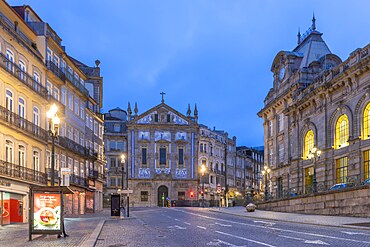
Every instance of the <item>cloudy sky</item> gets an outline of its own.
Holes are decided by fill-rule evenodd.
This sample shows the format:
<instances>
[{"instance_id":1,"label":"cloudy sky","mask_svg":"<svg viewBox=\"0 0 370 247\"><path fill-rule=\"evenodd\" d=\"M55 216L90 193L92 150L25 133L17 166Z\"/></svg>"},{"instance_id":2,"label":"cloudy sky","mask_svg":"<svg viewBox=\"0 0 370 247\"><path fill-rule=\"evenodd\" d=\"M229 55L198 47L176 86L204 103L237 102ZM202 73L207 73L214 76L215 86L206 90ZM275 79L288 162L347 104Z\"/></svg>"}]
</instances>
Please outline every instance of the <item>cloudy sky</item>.
<instances>
[{"instance_id":1,"label":"cloudy sky","mask_svg":"<svg viewBox=\"0 0 370 247\"><path fill-rule=\"evenodd\" d=\"M256 146L263 145L263 131L262 120L255 115L264 105L263 101L272 85L272 74L270 69L274 56L281 50L292 50L296 47L298 27L302 33L310 26L313 12L315 13L317 30L321 32L331 51L345 60L351 52L368 44L370 37L368 12L370 8L370 1L322 0L299 1L293 0L205 0L191 1L159 0L155 1L137 0L66 0L60 1L20 0L7 0L10 5L30 5L44 21L49 23L62 39L68 54L93 67L95 59L101 60L101 73L104 78L104 111L117 107L127 110L127 101L138 104L139 114L159 104L161 100L160 92L165 91L165 102L185 115L189 103L193 109L196 102L199 112L199 122L213 128L226 130L230 136L237 136L237 145Z\"/></svg>"}]
</instances>

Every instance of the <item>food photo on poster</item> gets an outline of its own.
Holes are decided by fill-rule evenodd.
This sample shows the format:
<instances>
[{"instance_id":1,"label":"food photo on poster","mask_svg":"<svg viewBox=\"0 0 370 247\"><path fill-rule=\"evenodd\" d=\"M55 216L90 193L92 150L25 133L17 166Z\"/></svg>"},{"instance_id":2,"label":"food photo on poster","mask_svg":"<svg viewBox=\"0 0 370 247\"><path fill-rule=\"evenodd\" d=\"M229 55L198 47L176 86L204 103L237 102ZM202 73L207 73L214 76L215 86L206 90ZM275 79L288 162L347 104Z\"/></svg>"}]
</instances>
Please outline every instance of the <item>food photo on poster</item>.
<instances>
[{"instance_id":1,"label":"food photo on poster","mask_svg":"<svg viewBox=\"0 0 370 247\"><path fill-rule=\"evenodd\" d=\"M54 230L59 231L61 228L61 207L60 209L61 203L61 194L41 193L34 193L34 215L33 230Z\"/></svg>"}]
</instances>

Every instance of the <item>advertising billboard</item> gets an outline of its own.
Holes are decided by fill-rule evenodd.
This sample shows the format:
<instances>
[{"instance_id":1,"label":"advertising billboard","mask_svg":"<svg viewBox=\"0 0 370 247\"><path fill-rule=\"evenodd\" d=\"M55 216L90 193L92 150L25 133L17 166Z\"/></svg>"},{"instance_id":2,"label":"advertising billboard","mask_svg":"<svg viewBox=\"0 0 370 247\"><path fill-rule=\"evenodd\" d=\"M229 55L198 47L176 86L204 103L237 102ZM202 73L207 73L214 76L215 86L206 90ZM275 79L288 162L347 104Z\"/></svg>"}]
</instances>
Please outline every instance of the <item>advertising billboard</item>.
<instances>
[{"instance_id":1,"label":"advertising billboard","mask_svg":"<svg viewBox=\"0 0 370 247\"><path fill-rule=\"evenodd\" d=\"M32 227L34 231L61 231L61 193L51 193L35 192L33 198L33 223Z\"/></svg>"}]
</instances>

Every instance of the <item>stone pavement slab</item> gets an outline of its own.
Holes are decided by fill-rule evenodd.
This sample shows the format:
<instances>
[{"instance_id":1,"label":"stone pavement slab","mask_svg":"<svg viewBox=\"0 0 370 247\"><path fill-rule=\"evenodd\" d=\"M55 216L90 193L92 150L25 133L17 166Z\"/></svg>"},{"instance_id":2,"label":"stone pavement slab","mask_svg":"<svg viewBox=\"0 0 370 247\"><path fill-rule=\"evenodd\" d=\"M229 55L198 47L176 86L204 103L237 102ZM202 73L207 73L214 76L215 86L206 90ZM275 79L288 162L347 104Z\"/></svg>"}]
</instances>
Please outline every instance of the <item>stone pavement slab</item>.
<instances>
[{"instance_id":1,"label":"stone pavement slab","mask_svg":"<svg viewBox=\"0 0 370 247\"><path fill-rule=\"evenodd\" d=\"M368 223L370 227L370 218L353 217L337 216L316 215L306 214L289 213L281 212L270 211L258 210L257 208L255 212L247 212L245 207L230 207L226 208L213 208L209 209L210 211L230 214L240 216L253 218L260 219L273 220L291 222L298 223L319 225L328 226L338 226L352 228L364 228L369 229L368 227L354 226L358 224L368 225L362 223Z\"/></svg>"},{"instance_id":2,"label":"stone pavement slab","mask_svg":"<svg viewBox=\"0 0 370 247\"><path fill-rule=\"evenodd\" d=\"M0 226L0 246L14 247L27 246L34 247L65 246L90 246L87 244L92 243L92 238L96 241L98 234L93 234L96 228L100 227L100 231L106 218L109 217L107 211L94 214L87 214L82 216L70 218L65 218L66 233L70 236L66 238L57 238L57 235L33 235L33 241L28 241L28 224L13 224L4 226Z\"/></svg>"}]
</instances>

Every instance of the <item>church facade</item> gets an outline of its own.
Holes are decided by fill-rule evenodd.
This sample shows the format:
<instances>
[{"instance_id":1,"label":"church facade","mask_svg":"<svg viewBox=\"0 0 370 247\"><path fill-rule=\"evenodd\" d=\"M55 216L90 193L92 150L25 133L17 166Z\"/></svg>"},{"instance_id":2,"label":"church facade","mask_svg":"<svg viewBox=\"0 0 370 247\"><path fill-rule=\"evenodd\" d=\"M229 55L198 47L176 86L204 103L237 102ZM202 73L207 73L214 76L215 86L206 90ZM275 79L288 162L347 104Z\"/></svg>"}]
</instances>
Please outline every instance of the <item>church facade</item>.
<instances>
[{"instance_id":1,"label":"church facade","mask_svg":"<svg viewBox=\"0 0 370 247\"><path fill-rule=\"evenodd\" d=\"M139 115L136 103L133 115L130 105L127 110L128 115L127 130L127 168L129 180L128 187L134 191L130 196L130 205L135 207L140 206L146 207L155 206L162 206L166 204L168 200L196 200L198 197L198 143L199 135L198 112L195 105L193 117L189 106L186 116L167 105L162 98L162 103Z\"/></svg>"},{"instance_id":2,"label":"church facade","mask_svg":"<svg viewBox=\"0 0 370 247\"><path fill-rule=\"evenodd\" d=\"M370 95L370 74L369 70L370 62L370 44L363 48L354 50L344 62L336 55L331 52L327 44L322 38L322 34L316 30L316 21L313 17L312 25L304 35L298 34L298 45L291 51L280 51L274 59L271 69L273 73L273 86L268 93L265 99L263 108L258 114L264 121L264 129L265 163L272 171L267 177L268 191L274 198L282 198L288 196L309 194L328 190L334 185L343 183L345 187L358 188L363 188L364 181L370 178L369 164L370 158Z\"/></svg>"}]
</instances>

